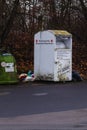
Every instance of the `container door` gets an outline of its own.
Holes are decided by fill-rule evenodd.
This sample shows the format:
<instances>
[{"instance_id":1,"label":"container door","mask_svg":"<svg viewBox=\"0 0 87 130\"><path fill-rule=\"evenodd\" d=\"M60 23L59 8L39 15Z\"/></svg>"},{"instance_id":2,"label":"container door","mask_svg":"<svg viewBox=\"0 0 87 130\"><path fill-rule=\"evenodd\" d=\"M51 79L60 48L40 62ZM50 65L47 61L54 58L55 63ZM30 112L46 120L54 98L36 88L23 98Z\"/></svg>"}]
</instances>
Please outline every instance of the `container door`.
<instances>
[{"instance_id":1,"label":"container door","mask_svg":"<svg viewBox=\"0 0 87 130\"><path fill-rule=\"evenodd\" d=\"M71 59L71 50L69 49L58 49L57 52L57 56L55 64L55 81L70 81L72 78L72 74Z\"/></svg>"}]
</instances>

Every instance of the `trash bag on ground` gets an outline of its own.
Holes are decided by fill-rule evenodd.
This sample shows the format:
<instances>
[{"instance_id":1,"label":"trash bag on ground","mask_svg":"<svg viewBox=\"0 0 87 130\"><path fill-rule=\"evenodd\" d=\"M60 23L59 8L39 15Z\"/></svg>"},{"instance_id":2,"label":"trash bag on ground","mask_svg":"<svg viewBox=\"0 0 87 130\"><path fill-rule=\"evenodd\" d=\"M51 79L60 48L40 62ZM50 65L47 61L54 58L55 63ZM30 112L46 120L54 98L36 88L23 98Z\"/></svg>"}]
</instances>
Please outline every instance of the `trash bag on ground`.
<instances>
[{"instance_id":1,"label":"trash bag on ground","mask_svg":"<svg viewBox=\"0 0 87 130\"><path fill-rule=\"evenodd\" d=\"M33 73L30 69L27 74L25 73L20 74L19 76L19 80L23 82L25 82L34 81L35 79L35 78Z\"/></svg>"},{"instance_id":2,"label":"trash bag on ground","mask_svg":"<svg viewBox=\"0 0 87 130\"><path fill-rule=\"evenodd\" d=\"M77 71L73 70L72 73L72 80L75 81L82 81L83 80L79 73Z\"/></svg>"}]
</instances>

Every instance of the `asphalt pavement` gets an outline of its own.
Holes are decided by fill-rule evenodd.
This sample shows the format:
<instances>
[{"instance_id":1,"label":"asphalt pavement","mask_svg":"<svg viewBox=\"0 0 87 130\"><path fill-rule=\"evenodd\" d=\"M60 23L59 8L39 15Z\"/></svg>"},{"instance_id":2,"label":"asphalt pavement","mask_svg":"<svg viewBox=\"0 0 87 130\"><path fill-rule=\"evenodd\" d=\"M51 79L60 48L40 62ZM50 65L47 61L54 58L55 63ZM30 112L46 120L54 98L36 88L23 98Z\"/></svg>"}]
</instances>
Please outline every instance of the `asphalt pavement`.
<instances>
[{"instance_id":1,"label":"asphalt pavement","mask_svg":"<svg viewBox=\"0 0 87 130\"><path fill-rule=\"evenodd\" d=\"M66 83L60 82L61 83L47 82L43 81L39 82L38 81L36 82L20 83L12 85L0 85L0 130L87 130L87 81L75 82L64 82Z\"/></svg>"}]
</instances>

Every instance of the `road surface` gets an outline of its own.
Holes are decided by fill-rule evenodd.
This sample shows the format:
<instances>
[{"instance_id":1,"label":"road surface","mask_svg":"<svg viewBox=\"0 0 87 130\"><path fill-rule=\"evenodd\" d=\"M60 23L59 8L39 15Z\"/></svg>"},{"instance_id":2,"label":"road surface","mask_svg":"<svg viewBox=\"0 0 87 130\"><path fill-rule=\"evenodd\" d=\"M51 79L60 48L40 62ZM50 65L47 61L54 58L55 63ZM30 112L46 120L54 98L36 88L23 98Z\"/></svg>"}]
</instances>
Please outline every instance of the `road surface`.
<instances>
[{"instance_id":1,"label":"road surface","mask_svg":"<svg viewBox=\"0 0 87 130\"><path fill-rule=\"evenodd\" d=\"M0 85L0 130L87 130L87 81L82 81L80 82L67 82L63 83L45 82L37 82L21 83L14 85Z\"/></svg>"}]
</instances>

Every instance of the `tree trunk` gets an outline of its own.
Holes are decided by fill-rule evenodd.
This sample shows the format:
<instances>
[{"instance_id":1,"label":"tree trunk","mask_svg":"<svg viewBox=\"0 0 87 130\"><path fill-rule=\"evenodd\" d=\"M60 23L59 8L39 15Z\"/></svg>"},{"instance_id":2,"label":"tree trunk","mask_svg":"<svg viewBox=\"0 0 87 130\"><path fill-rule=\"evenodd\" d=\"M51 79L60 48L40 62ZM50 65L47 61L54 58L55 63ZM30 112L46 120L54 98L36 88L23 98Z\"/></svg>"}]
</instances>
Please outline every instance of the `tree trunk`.
<instances>
[{"instance_id":1,"label":"tree trunk","mask_svg":"<svg viewBox=\"0 0 87 130\"><path fill-rule=\"evenodd\" d=\"M16 11L19 4L19 0L15 0L14 3L13 9L9 18L5 27L5 28L2 33L0 40L0 47L1 47L5 46L3 45L5 40L7 37L10 31L12 25L15 17L16 15Z\"/></svg>"},{"instance_id":2,"label":"tree trunk","mask_svg":"<svg viewBox=\"0 0 87 130\"><path fill-rule=\"evenodd\" d=\"M79 0L82 8L82 12L86 20L87 20L87 8L84 2L82 1L84 0Z\"/></svg>"}]
</instances>

